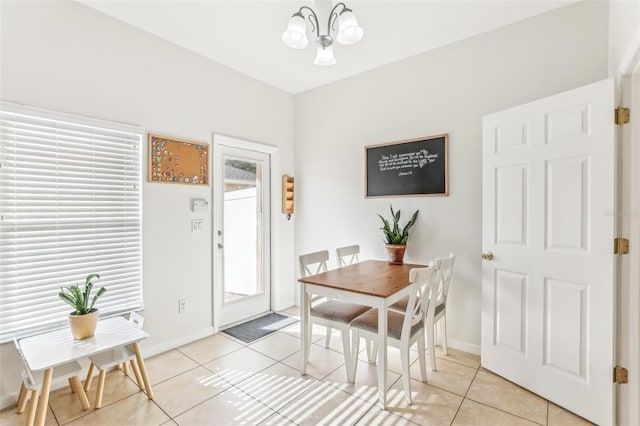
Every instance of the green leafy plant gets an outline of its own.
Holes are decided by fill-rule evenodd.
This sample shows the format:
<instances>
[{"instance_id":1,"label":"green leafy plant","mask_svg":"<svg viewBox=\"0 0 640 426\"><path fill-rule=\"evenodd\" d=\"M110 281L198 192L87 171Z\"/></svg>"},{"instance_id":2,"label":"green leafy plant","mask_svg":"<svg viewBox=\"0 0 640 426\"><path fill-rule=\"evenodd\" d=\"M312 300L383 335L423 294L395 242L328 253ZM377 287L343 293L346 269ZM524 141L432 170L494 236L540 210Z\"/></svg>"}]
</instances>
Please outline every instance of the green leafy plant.
<instances>
[{"instance_id":1,"label":"green leafy plant","mask_svg":"<svg viewBox=\"0 0 640 426\"><path fill-rule=\"evenodd\" d=\"M390 204L391 215L393 219L393 227L391 227L389 221L379 214L378 215L383 223L383 227L380 228L383 232L387 244L396 244L403 245L407 242L409 235L409 231L416 221L419 211L417 209L405 226L401 228L399 224L401 213L399 209L396 213Z\"/></svg>"},{"instance_id":2,"label":"green leafy plant","mask_svg":"<svg viewBox=\"0 0 640 426\"><path fill-rule=\"evenodd\" d=\"M62 287L59 293L59 297L74 308L76 315L85 315L91 313L98 298L106 292L106 288L102 287L97 291L90 303L89 303L93 286L93 280L101 277L97 274L88 274L85 280L84 292L77 285L64 288Z\"/></svg>"}]
</instances>

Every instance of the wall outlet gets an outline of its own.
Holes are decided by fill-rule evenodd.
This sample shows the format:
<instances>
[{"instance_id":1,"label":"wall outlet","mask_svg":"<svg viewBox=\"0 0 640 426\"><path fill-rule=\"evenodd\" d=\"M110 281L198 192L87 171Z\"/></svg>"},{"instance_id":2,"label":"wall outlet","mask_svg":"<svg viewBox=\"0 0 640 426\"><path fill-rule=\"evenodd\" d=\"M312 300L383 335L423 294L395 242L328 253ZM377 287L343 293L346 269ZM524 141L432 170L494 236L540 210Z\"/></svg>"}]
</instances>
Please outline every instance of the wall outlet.
<instances>
[{"instance_id":1,"label":"wall outlet","mask_svg":"<svg viewBox=\"0 0 640 426\"><path fill-rule=\"evenodd\" d=\"M178 302L178 313L182 313L186 311L188 308L188 300L186 299L180 299Z\"/></svg>"}]
</instances>

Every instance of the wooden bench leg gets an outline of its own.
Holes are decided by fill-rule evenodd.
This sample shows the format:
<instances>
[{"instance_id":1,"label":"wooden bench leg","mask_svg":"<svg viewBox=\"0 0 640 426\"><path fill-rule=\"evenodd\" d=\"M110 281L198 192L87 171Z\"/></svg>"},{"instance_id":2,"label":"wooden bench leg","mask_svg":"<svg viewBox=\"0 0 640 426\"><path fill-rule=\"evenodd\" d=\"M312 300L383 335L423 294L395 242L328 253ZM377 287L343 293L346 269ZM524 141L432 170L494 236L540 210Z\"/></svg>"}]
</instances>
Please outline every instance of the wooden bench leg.
<instances>
[{"instance_id":1,"label":"wooden bench leg","mask_svg":"<svg viewBox=\"0 0 640 426\"><path fill-rule=\"evenodd\" d=\"M105 369L101 369L99 375L98 384L96 396L95 401L95 407L96 409L101 408L102 404L102 399L103 395L106 372L106 370Z\"/></svg>"},{"instance_id":2,"label":"wooden bench leg","mask_svg":"<svg viewBox=\"0 0 640 426\"><path fill-rule=\"evenodd\" d=\"M140 390L144 390L144 385L140 372L138 365L135 359L131 359L130 363L136 379L137 384Z\"/></svg>"},{"instance_id":3,"label":"wooden bench leg","mask_svg":"<svg viewBox=\"0 0 640 426\"><path fill-rule=\"evenodd\" d=\"M30 392L25 386L22 382L18 396L18 408L17 413L20 414L24 412L26 408L27 403Z\"/></svg>"},{"instance_id":4,"label":"wooden bench leg","mask_svg":"<svg viewBox=\"0 0 640 426\"><path fill-rule=\"evenodd\" d=\"M124 375L129 376L129 364L127 362L123 362L123 371Z\"/></svg>"},{"instance_id":5,"label":"wooden bench leg","mask_svg":"<svg viewBox=\"0 0 640 426\"><path fill-rule=\"evenodd\" d=\"M95 365L91 362L88 372L86 379L85 378L84 390L87 391L90 389L92 382L95 369Z\"/></svg>"},{"instance_id":6,"label":"wooden bench leg","mask_svg":"<svg viewBox=\"0 0 640 426\"><path fill-rule=\"evenodd\" d=\"M78 397L84 410L90 409L90 404L84 390L81 382L77 376L72 376L74 377L68 378L72 389L74 390Z\"/></svg>"},{"instance_id":7,"label":"wooden bench leg","mask_svg":"<svg viewBox=\"0 0 640 426\"><path fill-rule=\"evenodd\" d=\"M145 364L141 352L138 342L134 342L132 345L136 356L136 358L140 371L145 387L146 392L149 400L153 400L153 394L151 386L148 378Z\"/></svg>"},{"instance_id":8,"label":"wooden bench leg","mask_svg":"<svg viewBox=\"0 0 640 426\"><path fill-rule=\"evenodd\" d=\"M26 426L33 426L36 415L39 397L39 390L36 389L32 391L31 396L31 401L29 407L26 423Z\"/></svg>"},{"instance_id":9,"label":"wooden bench leg","mask_svg":"<svg viewBox=\"0 0 640 426\"><path fill-rule=\"evenodd\" d=\"M48 408L49 397L52 379L53 368L48 368L50 369L45 370L40 398L39 399L35 422L36 426L44 426Z\"/></svg>"}]
</instances>

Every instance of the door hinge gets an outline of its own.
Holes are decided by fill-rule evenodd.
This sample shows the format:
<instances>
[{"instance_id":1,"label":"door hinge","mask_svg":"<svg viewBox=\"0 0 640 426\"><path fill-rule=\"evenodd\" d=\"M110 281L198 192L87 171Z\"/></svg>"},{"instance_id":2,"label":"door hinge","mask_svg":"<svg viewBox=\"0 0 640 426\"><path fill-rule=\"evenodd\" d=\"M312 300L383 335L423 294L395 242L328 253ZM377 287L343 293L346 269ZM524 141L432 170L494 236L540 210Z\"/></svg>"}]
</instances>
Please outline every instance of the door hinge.
<instances>
[{"instance_id":1,"label":"door hinge","mask_svg":"<svg viewBox=\"0 0 640 426\"><path fill-rule=\"evenodd\" d=\"M621 125L626 124L630 121L630 108L618 107L615 110L615 124Z\"/></svg>"},{"instance_id":2,"label":"door hinge","mask_svg":"<svg viewBox=\"0 0 640 426\"><path fill-rule=\"evenodd\" d=\"M615 368L614 366L613 377L613 382L616 383L620 384L624 384L628 383L628 371L625 367L616 366Z\"/></svg>"},{"instance_id":3,"label":"door hinge","mask_svg":"<svg viewBox=\"0 0 640 426\"><path fill-rule=\"evenodd\" d=\"M614 241L614 254L628 254L629 252L629 240L625 238L615 238Z\"/></svg>"}]
</instances>

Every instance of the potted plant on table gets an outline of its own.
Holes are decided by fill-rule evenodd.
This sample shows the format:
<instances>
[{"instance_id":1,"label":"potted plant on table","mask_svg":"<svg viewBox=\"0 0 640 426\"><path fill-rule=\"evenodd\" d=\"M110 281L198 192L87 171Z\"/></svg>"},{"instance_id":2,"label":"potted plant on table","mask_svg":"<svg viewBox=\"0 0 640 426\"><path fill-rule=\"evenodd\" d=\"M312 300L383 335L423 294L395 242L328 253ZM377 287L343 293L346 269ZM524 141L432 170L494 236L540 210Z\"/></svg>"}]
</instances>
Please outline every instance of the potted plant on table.
<instances>
[{"instance_id":1,"label":"potted plant on table","mask_svg":"<svg viewBox=\"0 0 640 426\"><path fill-rule=\"evenodd\" d=\"M106 288L102 287L96 292L95 296L91 300L91 293L93 286L93 280L101 277L97 274L89 274L85 279L85 283L84 290L81 290L78 285L62 288L59 293L59 297L74 308L74 311L69 314L69 320L72 334L76 340L86 339L93 336L97 325L98 315L98 311L94 306L98 298L106 292Z\"/></svg>"},{"instance_id":2,"label":"potted plant on table","mask_svg":"<svg viewBox=\"0 0 640 426\"><path fill-rule=\"evenodd\" d=\"M402 264L410 229L415 224L419 211L417 209L403 228L399 224L401 213L399 209L396 213L390 204L391 215L393 220L393 226L390 226L390 223L382 215L378 214L383 223L382 229L385 239L390 264Z\"/></svg>"}]
</instances>

